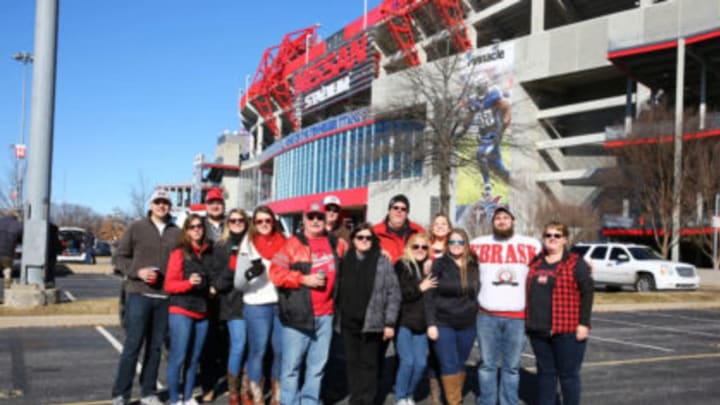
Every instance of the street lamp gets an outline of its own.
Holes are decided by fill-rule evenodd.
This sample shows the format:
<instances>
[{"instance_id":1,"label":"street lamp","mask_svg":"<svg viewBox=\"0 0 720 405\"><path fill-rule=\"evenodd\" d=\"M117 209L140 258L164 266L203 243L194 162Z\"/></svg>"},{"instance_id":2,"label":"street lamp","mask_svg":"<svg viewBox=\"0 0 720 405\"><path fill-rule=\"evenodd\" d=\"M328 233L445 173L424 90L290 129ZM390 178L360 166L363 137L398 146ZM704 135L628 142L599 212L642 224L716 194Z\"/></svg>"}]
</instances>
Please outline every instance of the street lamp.
<instances>
[{"instance_id":1,"label":"street lamp","mask_svg":"<svg viewBox=\"0 0 720 405\"><path fill-rule=\"evenodd\" d=\"M309 41L311 36L314 36L312 35L307 35L305 38L305 64L307 65L309 61ZM320 23L315 23L314 26L316 27L316 31L321 25Z\"/></svg>"},{"instance_id":2,"label":"street lamp","mask_svg":"<svg viewBox=\"0 0 720 405\"><path fill-rule=\"evenodd\" d=\"M26 73L28 64L33 63L33 55L29 52L17 52L13 54L13 59L23 64L22 75L21 117L20 124L19 144L14 147L15 151L15 166L16 186L15 195L17 207L22 207L23 195L22 197L23 183L23 171L21 167L21 160L24 159L25 141L25 130L26 92ZM19 149L22 149L23 153L21 154Z\"/></svg>"}]
</instances>

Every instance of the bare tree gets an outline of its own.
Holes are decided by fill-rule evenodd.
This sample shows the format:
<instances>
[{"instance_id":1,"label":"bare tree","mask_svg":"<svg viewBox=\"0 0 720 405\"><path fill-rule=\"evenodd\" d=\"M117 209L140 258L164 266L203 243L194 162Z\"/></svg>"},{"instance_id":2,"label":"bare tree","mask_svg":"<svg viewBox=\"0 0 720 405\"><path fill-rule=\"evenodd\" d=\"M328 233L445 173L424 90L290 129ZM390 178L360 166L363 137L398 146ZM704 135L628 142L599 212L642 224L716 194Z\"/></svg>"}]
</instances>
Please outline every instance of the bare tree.
<instances>
[{"instance_id":1,"label":"bare tree","mask_svg":"<svg viewBox=\"0 0 720 405\"><path fill-rule=\"evenodd\" d=\"M147 203L152 193L152 189L146 180L142 172L138 171L137 183L131 187L130 194L131 214L136 218L145 217L147 210Z\"/></svg>"},{"instance_id":2,"label":"bare tree","mask_svg":"<svg viewBox=\"0 0 720 405\"><path fill-rule=\"evenodd\" d=\"M688 216L688 223L692 225L688 238L713 262L713 269L718 270L720 266L720 254L714 251L714 231L711 227L711 219L714 213L715 196L720 192L720 155L720 142L713 139L689 139L684 146L685 165L684 169L686 173L683 195L685 199L684 206L691 207L695 205L697 210L693 219L692 210Z\"/></svg>"},{"instance_id":3,"label":"bare tree","mask_svg":"<svg viewBox=\"0 0 720 405\"><path fill-rule=\"evenodd\" d=\"M608 173L602 182L604 195L611 203L617 205L621 199L627 198L640 219L639 225L649 228L663 256L667 257L672 246L673 179L673 153L674 112L664 106L655 106L644 111L633 125L633 129L617 146L611 149L617 160L617 167ZM707 155L712 149L698 140L686 136L683 145L683 170L681 180L681 213L683 225L688 226L696 206L696 194L702 190L713 195L718 189L713 179L705 179L716 164L712 155ZM684 133L695 132L698 124L697 115L687 111L684 115Z\"/></svg>"},{"instance_id":4,"label":"bare tree","mask_svg":"<svg viewBox=\"0 0 720 405\"><path fill-rule=\"evenodd\" d=\"M398 79L389 84L397 89L389 92L389 101L374 111L376 118L390 121L411 123L410 127L397 124L392 132L393 141L375 149L369 158L375 160L388 156L402 156L393 167L395 172L407 171L421 162L430 173L438 176L440 212L449 212L454 177L459 169L472 169L478 176L482 175L485 186L484 196L490 198L490 178L509 183L509 172L502 163L501 150L520 147L513 134L520 129L511 122L512 105L507 93L508 89L497 86L503 75L481 67L486 55L471 52L451 54L450 48L442 49L445 45L441 40L433 53L448 56L393 74ZM494 48L488 52L504 52L499 48Z\"/></svg>"},{"instance_id":5,"label":"bare tree","mask_svg":"<svg viewBox=\"0 0 720 405\"><path fill-rule=\"evenodd\" d=\"M60 204L53 204L51 207L51 215L53 222L60 226L70 226L83 228L96 234L98 230L103 217L88 207L70 203L62 203Z\"/></svg>"},{"instance_id":6,"label":"bare tree","mask_svg":"<svg viewBox=\"0 0 720 405\"><path fill-rule=\"evenodd\" d=\"M543 227L552 221L557 221L567 225L569 232L569 238L570 243L593 240L597 239L601 228L600 216L590 207L586 205L577 205L559 202L551 199L547 199L537 204L532 220L534 229L539 233L542 232Z\"/></svg>"}]
</instances>

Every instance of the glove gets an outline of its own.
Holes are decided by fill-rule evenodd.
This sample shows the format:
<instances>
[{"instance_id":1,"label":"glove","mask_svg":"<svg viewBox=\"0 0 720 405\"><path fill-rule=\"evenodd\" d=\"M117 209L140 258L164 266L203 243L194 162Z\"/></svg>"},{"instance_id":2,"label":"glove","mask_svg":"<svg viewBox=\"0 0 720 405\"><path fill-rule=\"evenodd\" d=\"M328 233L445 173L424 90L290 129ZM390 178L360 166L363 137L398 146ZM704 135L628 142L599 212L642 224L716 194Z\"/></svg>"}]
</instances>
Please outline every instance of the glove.
<instances>
[{"instance_id":1,"label":"glove","mask_svg":"<svg viewBox=\"0 0 720 405\"><path fill-rule=\"evenodd\" d=\"M251 262L252 266L245 272L245 278L249 281L258 276L265 270L265 266L263 264L261 259L256 259Z\"/></svg>"}]
</instances>

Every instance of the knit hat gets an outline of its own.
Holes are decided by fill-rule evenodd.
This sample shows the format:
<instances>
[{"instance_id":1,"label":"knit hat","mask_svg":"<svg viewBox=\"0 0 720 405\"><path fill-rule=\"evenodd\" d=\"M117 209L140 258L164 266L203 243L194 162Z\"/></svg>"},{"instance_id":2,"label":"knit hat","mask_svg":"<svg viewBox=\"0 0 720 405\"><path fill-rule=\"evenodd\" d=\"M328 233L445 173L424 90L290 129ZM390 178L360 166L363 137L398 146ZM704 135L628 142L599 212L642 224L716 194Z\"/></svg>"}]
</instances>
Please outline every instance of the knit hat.
<instances>
[{"instance_id":1,"label":"knit hat","mask_svg":"<svg viewBox=\"0 0 720 405\"><path fill-rule=\"evenodd\" d=\"M404 204L405 204L409 213L410 207L410 206L408 198L403 194L397 194L390 199L388 206L388 210L392 208L392 207L395 203L400 202Z\"/></svg>"}]
</instances>

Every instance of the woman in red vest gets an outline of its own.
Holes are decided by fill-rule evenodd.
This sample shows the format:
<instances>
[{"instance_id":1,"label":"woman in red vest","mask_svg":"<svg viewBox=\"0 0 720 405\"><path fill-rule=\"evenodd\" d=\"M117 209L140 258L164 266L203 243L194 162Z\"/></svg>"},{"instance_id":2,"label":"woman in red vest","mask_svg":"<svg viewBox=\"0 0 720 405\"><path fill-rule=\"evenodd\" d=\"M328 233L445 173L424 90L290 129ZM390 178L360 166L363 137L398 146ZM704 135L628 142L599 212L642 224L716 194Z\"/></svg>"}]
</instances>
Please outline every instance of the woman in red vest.
<instances>
[{"instance_id":1,"label":"woman in red vest","mask_svg":"<svg viewBox=\"0 0 720 405\"><path fill-rule=\"evenodd\" d=\"M544 227L543 238L544 251L531 262L527 281L526 327L535 354L538 373L538 405L555 405L557 396L556 387L559 379L564 405L575 405L580 403L581 384L580 379L580 371L589 334L594 285L589 266L579 255L568 251L568 227L560 222L552 222Z\"/></svg>"}]
</instances>

